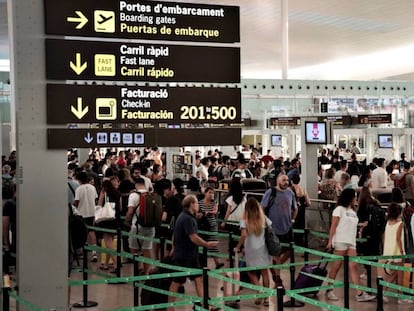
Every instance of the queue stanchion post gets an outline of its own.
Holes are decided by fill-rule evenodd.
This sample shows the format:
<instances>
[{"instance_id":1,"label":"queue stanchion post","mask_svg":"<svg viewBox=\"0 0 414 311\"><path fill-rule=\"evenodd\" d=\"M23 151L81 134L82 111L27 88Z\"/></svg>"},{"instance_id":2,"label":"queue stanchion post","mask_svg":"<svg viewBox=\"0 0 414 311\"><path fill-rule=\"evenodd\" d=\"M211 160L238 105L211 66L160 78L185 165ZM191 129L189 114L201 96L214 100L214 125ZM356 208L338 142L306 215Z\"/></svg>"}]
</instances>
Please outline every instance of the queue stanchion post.
<instances>
[{"instance_id":1,"label":"queue stanchion post","mask_svg":"<svg viewBox=\"0 0 414 311\"><path fill-rule=\"evenodd\" d=\"M122 259L120 253L121 255L122 245L122 229L123 228L119 227L117 229L117 244L116 249L117 253L116 260L116 276L119 278L121 274Z\"/></svg>"},{"instance_id":2,"label":"queue stanchion post","mask_svg":"<svg viewBox=\"0 0 414 311\"><path fill-rule=\"evenodd\" d=\"M203 275L203 308L205 309L209 309L209 280L208 275L209 269L206 267L204 267L202 277Z\"/></svg>"},{"instance_id":3,"label":"queue stanchion post","mask_svg":"<svg viewBox=\"0 0 414 311\"><path fill-rule=\"evenodd\" d=\"M309 248L309 234L310 230L307 228L305 228L304 231L304 246L306 249ZM309 254L306 250L304 253L304 261L307 262L309 261Z\"/></svg>"},{"instance_id":4,"label":"queue stanchion post","mask_svg":"<svg viewBox=\"0 0 414 311\"><path fill-rule=\"evenodd\" d=\"M160 237L160 260L163 260L165 256L165 244L166 240L165 237Z\"/></svg>"},{"instance_id":5,"label":"queue stanchion post","mask_svg":"<svg viewBox=\"0 0 414 311\"><path fill-rule=\"evenodd\" d=\"M2 291L3 295L3 310L5 311L9 311L10 309L10 297L9 293L10 289L10 276L7 274L6 273L3 277L3 287Z\"/></svg>"},{"instance_id":6,"label":"queue stanchion post","mask_svg":"<svg viewBox=\"0 0 414 311\"><path fill-rule=\"evenodd\" d=\"M377 311L383 311L383 302L384 304L383 297L383 286L381 283L382 280L383 282L383 277L381 276L377 276L377 281L376 279L377 287Z\"/></svg>"},{"instance_id":7,"label":"queue stanchion post","mask_svg":"<svg viewBox=\"0 0 414 311\"><path fill-rule=\"evenodd\" d=\"M133 299L134 307L137 306L139 306L139 289L137 285L138 281L134 281L133 284ZM139 268L138 255L134 255L133 258L133 271L134 277L140 276L139 275Z\"/></svg>"},{"instance_id":8,"label":"queue stanchion post","mask_svg":"<svg viewBox=\"0 0 414 311\"><path fill-rule=\"evenodd\" d=\"M97 302L88 300L88 286L87 284L83 284L83 299L81 302L75 303L71 306L74 308L88 308L97 306L98 304ZM87 281L88 279L88 271L87 273L88 265L88 252L85 246L83 249L83 281Z\"/></svg>"},{"instance_id":9,"label":"queue stanchion post","mask_svg":"<svg viewBox=\"0 0 414 311\"><path fill-rule=\"evenodd\" d=\"M229 243L228 247L229 246L228 250L229 260L229 266L230 268L234 268L233 255L233 249L231 249L232 244L231 240L232 242L233 237L232 232L229 232Z\"/></svg>"},{"instance_id":10,"label":"queue stanchion post","mask_svg":"<svg viewBox=\"0 0 414 311\"><path fill-rule=\"evenodd\" d=\"M295 243L294 242L290 242L290 260L291 264L289 268L290 274L290 288L293 289L295 288L295 273L296 269L294 263L295 265L295 260L294 247ZM290 300L283 303L284 307L290 308L303 307L304 305L305 304L297 300L294 298L292 296Z\"/></svg>"},{"instance_id":11,"label":"queue stanchion post","mask_svg":"<svg viewBox=\"0 0 414 311\"><path fill-rule=\"evenodd\" d=\"M349 257L350 256L346 255L344 257L344 288L343 286L344 292L344 308L349 309L349 299L350 301L349 293L349 289L350 285L349 280Z\"/></svg>"},{"instance_id":12,"label":"queue stanchion post","mask_svg":"<svg viewBox=\"0 0 414 311\"><path fill-rule=\"evenodd\" d=\"M283 286L278 286L277 289L277 311L283 311L284 307L284 305L283 298L285 294L285 290Z\"/></svg>"},{"instance_id":13,"label":"queue stanchion post","mask_svg":"<svg viewBox=\"0 0 414 311\"><path fill-rule=\"evenodd\" d=\"M366 265L367 275L367 287L372 288L372 269L371 265Z\"/></svg>"}]
</instances>

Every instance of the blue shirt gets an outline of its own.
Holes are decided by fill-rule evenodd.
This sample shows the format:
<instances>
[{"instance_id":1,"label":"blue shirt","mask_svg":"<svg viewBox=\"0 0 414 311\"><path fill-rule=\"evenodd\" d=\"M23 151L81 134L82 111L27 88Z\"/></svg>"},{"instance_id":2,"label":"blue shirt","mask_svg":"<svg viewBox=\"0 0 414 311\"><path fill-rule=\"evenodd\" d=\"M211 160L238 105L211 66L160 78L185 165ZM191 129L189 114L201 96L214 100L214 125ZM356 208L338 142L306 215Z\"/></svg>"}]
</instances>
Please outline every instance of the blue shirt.
<instances>
[{"instance_id":1,"label":"blue shirt","mask_svg":"<svg viewBox=\"0 0 414 311\"><path fill-rule=\"evenodd\" d=\"M176 221L174 231L174 258L179 259L192 259L197 258L198 254L198 246L192 242L189 236L192 234L197 233L197 222L194 216L187 211L188 210L183 210L179 215Z\"/></svg>"},{"instance_id":2,"label":"blue shirt","mask_svg":"<svg viewBox=\"0 0 414 311\"><path fill-rule=\"evenodd\" d=\"M276 189L277 193L273 203L269 210L268 218L272 221L272 228L275 234L279 235L283 235L288 233L292 226L292 220L291 216L293 211L297 209L296 199L294 193L289 189L282 191ZM272 189L268 189L265 193L262 199L261 204L264 208L266 208L270 200Z\"/></svg>"}]
</instances>

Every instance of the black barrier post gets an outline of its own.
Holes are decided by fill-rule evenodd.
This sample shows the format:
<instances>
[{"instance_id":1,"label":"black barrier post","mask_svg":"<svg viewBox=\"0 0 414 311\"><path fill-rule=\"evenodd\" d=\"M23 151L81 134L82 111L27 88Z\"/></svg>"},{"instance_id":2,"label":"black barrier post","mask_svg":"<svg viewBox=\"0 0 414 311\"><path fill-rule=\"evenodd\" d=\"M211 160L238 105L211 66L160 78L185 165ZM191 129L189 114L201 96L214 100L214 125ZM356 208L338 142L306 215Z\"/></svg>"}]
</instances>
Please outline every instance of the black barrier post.
<instances>
[{"instance_id":1,"label":"black barrier post","mask_svg":"<svg viewBox=\"0 0 414 311\"><path fill-rule=\"evenodd\" d=\"M344 257L344 308L349 309L349 298L350 300L349 293L349 286L350 288L349 279L349 257L350 256L346 255Z\"/></svg>"},{"instance_id":2,"label":"black barrier post","mask_svg":"<svg viewBox=\"0 0 414 311\"><path fill-rule=\"evenodd\" d=\"M196 308L197 306L201 308L201 302L199 301L195 301L194 304L193 309L194 311L198 309Z\"/></svg>"},{"instance_id":3,"label":"black barrier post","mask_svg":"<svg viewBox=\"0 0 414 311\"><path fill-rule=\"evenodd\" d=\"M377 311L381 311L385 310L383 308L383 285L379 282L383 281L383 277L381 276L377 276Z\"/></svg>"},{"instance_id":4,"label":"black barrier post","mask_svg":"<svg viewBox=\"0 0 414 311\"><path fill-rule=\"evenodd\" d=\"M230 230L228 233L229 234L228 249L229 254L231 254L233 251L232 247L233 245L233 234Z\"/></svg>"},{"instance_id":5,"label":"black barrier post","mask_svg":"<svg viewBox=\"0 0 414 311\"><path fill-rule=\"evenodd\" d=\"M10 288L8 287L3 287L2 291L3 293L3 310L5 311L9 311L10 309L10 299L9 292Z\"/></svg>"},{"instance_id":6,"label":"black barrier post","mask_svg":"<svg viewBox=\"0 0 414 311\"><path fill-rule=\"evenodd\" d=\"M366 265L367 275L367 287L372 288L372 272L371 265Z\"/></svg>"},{"instance_id":7,"label":"black barrier post","mask_svg":"<svg viewBox=\"0 0 414 311\"><path fill-rule=\"evenodd\" d=\"M134 307L137 306L139 306L139 289L137 285L138 281L134 281L133 284L133 299ZM133 258L133 273L134 277L140 276L139 275L139 264L138 260L137 260L139 256L138 255L134 255Z\"/></svg>"},{"instance_id":8,"label":"black barrier post","mask_svg":"<svg viewBox=\"0 0 414 311\"><path fill-rule=\"evenodd\" d=\"M283 286L278 286L277 289L277 294L276 292L277 298L277 310L279 311L283 311L284 306L283 299L283 298L285 294L285 288L284 290Z\"/></svg>"},{"instance_id":9,"label":"black barrier post","mask_svg":"<svg viewBox=\"0 0 414 311\"><path fill-rule=\"evenodd\" d=\"M97 302L88 300L88 285L84 283L83 288L83 300L84 301L73 304L72 307L77 308L88 308L97 306L98 304ZM88 265L88 252L84 246L83 251L83 281L87 281L88 279L88 271L87 273Z\"/></svg>"},{"instance_id":10,"label":"black barrier post","mask_svg":"<svg viewBox=\"0 0 414 311\"><path fill-rule=\"evenodd\" d=\"M122 240L122 229L123 228L119 227L117 229L117 245L116 249L117 253L116 262L116 276L119 278L121 274L121 265L122 267L121 257L120 252L121 254Z\"/></svg>"},{"instance_id":11,"label":"black barrier post","mask_svg":"<svg viewBox=\"0 0 414 311\"><path fill-rule=\"evenodd\" d=\"M294 262L295 264L295 258L294 247L295 243L294 242L290 242L290 260L291 264L289 268L290 272L290 288L293 289L295 288L295 267ZM291 301L286 301L283 305L288 308L299 307L303 307L304 303L297 301L292 296L290 300Z\"/></svg>"},{"instance_id":12,"label":"black barrier post","mask_svg":"<svg viewBox=\"0 0 414 311\"><path fill-rule=\"evenodd\" d=\"M165 256L165 237L160 237L160 260L163 260Z\"/></svg>"},{"instance_id":13,"label":"black barrier post","mask_svg":"<svg viewBox=\"0 0 414 311\"><path fill-rule=\"evenodd\" d=\"M306 228L304 230L304 247L307 248L309 247L309 230L310 229ZM309 254L306 250L304 253L304 261L307 262L309 261Z\"/></svg>"},{"instance_id":14,"label":"black barrier post","mask_svg":"<svg viewBox=\"0 0 414 311\"><path fill-rule=\"evenodd\" d=\"M206 267L204 267L203 270L203 308L205 309L209 309L209 282L208 275L209 269Z\"/></svg>"}]
</instances>

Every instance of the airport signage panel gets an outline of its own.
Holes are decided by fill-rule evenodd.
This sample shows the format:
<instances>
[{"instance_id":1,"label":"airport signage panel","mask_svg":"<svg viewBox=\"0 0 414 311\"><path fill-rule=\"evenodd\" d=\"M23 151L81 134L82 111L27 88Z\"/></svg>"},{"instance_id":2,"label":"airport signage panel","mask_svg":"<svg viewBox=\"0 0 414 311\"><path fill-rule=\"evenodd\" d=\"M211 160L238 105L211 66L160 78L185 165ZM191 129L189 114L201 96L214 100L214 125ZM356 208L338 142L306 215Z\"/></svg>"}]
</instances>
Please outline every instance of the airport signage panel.
<instances>
[{"instance_id":1,"label":"airport signage panel","mask_svg":"<svg viewBox=\"0 0 414 311\"><path fill-rule=\"evenodd\" d=\"M358 115L358 123L361 124L385 124L392 123L392 115L390 114L377 114L373 115Z\"/></svg>"},{"instance_id":2,"label":"airport signage panel","mask_svg":"<svg viewBox=\"0 0 414 311\"><path fill-rule=\"evenodd\" d=\"M269 126L299 126L301 125L301 121L300 117L278 117L276 118L270 118Z\"/></svg>"},{"instance_id":3,"label":"airport signage panel","mask_svg":"<svg viewBox=\"0 0 414 311\"><path fill-rule=\"evenodd\" d=\"M96 80L129 81L174 82L203 82L226 83L240 83L240 49L231 47L217 47L151 44L142 44L122 42L82 41L54 39L46 39L46 78L54 80Z\"/></svg>"},{"instance_id":4,"label":"airport signage panel","mask_svg":"<svg viewBox=\"0 0 414 311\"><path fill-rule=\"evenodd\" d=\"M136 86L77 85L57 84L47 84L47 124L87 123L124 123L163 124L167 127L178 124L188 123L195 124L218 124L241 123L241 90L237 88L203 88L189 87L185 88Z\"/></svg>"},{"instance_id":5,"label":"airport signage panel","mask_svg":"<svg viewBox=\"0 0 414 311\"><path fill-rule=\"evenodd\" d=\"M125 1L81 0L44 0L46 34L57 35L117 38L176 41L210 42L229 43L240 42L240 21L239 7L235 6L212 5L170 2L129 0Z\"/></svg>"},{"instance_id":6,"label":"airport signage panel","mask_svg":"<svg viewBox=\"0 0 414 311\"><path fill-rule=\"evenodd\" d=\"M164 147L185 146L216 145L241 145L241 128L227 128L224 130L221 128L207 129L112 129L47 129L47 137L48 149L88 148L105 147L133 147L156 146Z\"/></svg>"}]
</instances>

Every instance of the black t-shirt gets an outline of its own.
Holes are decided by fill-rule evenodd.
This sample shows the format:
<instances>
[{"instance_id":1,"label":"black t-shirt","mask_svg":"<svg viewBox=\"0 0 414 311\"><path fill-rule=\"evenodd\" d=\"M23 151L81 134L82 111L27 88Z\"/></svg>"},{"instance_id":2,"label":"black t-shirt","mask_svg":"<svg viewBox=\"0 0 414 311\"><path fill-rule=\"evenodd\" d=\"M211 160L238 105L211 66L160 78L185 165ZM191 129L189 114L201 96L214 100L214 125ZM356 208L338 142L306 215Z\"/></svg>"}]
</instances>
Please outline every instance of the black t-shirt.
<instances>
[{"instance_id":1,"label":"black t-shirt","mask_svg":"<svg viewBox=\"0 0 414 311\"><path fill-rule=\"evenodd\" d=\"M192 234L197 233L197 222L194 216L187 211L188 210L184 210L178 217L175 225L174 236L174 258L179 259L192 259L197 258L198 254L198 246L192 242L189 236Z\"/></svg>"},{"instance_id":2,"label":"black t-shirt","mask_svg":"<svg viewBox=\"0 0 414 311\"><path fill-rule=\"evenodd\" d=\"M165 206L163 206L164 210L167 214L167 221L165 222L169 223L171 220L173 216L178 217L182 210L182 208L181 204L184 197L184 195L182 194L177 194L167 199Z\"/></svg>"},{"instance_id":3,"label":"black t-shirt","mask_svg":"<svg viewBox=\"0 0 414 311\"><path fill-rule=\"evenodd\" d=\"M3 206L3 216L7 216L10 217L10 228L9 228L12 233L12 243L11 241L12 247L15 245L16 237L16 203L14 199L10 199L5 202Z\"/></svg>"}]
</instances>

